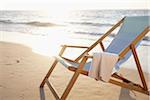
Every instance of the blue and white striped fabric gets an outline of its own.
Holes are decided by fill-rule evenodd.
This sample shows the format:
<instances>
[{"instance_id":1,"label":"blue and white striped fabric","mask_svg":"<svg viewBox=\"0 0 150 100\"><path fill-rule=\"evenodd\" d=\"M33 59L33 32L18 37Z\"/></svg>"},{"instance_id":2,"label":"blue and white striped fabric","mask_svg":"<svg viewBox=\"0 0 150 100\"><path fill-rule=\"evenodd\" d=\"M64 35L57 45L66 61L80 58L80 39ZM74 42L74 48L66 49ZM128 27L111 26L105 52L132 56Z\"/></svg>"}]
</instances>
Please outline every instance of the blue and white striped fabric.
<instances>
[{"instance_id":1,"label":"blue and white striped fabric","mask_svg":"<svg viewBox=\"0 0 150 100\"><path fill-rule=\"evenodd\" d=\"M121 53L137 36L141 34L141 32L143 32L145 28L150 27L150 16L133 16L131 17L126 17L124 21L122 26L121 26L119 31L118 32L118 33L110 44L106 49L105 52L107 52L117 54ZM55 57L56 59L66 67L71 66L78 67L78 64L76 63L70 62L63 59L59 57ZM131 56L131 52L129 52L125 55L124 59L121 60L116 63L115 70L117 70L121 67L118 67L123 63ZM89 70L91 63L92 62L89 62L85 64L84 69L84 70L89 71ZM135 46L137 47L140 43L140 42Z\"/></svg>"}]
</instances>

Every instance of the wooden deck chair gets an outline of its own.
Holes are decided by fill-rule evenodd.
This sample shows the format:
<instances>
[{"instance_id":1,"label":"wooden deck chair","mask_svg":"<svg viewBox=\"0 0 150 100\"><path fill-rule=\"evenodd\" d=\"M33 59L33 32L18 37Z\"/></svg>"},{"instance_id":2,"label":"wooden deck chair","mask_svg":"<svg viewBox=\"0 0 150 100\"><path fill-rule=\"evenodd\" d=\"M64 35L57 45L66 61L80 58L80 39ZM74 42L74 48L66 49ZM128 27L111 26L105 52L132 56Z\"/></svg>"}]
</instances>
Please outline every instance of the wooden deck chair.
<instances>
[{"instance_id":1,"label":"wooden deck chair","mask_svg":"<svg viewBox=\"0 0 150 100\"><path fill-rule=\"evenodd\" d=\"M136 50L136 48L145 35L150 31L150 23L149 25L150 16L134 16L130 17L125 17L122 19L117 23L110 29L92 45L89 47L83 46L79 46L63 45L61 50L59 54L59 57L55 57L55 60L45 77L42 82L40 86L40 88L43 88L46 82L56 99L61 100L65 100L77 79L79 75L79 74L88 75L88 73L90 66L90 62L87 62L87 61L90 57L92 60L92 56L88 55L87 55L95 46L100 45L103 51L105 52L109 52L114 53L119 55L118 65L125 61L133 54L134 60L136 64L137 68L142 84L142 85L134 83L131 81L121 76L120 76L116 73L112 74L111 78L108 82L128 89L137 91L145 94L150 95L150 91L148 91L148 87L142 70ZM55 89L52 85L48 80L53 70L58 62L62 63L62 64L70 70L74 72L74 73L69 83L66 88L61 97L58 96L58 94ZM63 54L65 50L67 47L72 48L88 48L80 55L74 60L69 59L64 57ZM102 41L110 34L111 34L114 29L115 31L115 29L120 26L121 26L117 34L107 48L105 48Z\"/></svg>"}]
</instances>

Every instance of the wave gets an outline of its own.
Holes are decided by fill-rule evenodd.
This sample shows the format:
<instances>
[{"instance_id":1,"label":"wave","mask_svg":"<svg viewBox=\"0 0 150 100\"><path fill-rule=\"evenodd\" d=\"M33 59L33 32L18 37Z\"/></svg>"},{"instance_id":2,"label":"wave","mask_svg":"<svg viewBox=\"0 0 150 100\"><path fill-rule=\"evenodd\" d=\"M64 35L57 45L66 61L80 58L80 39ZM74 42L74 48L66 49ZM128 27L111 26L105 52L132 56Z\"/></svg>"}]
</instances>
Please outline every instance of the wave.
<instances>
[{"instance_id":1,"label":"wave","mask_svg":"<svg viewBox=\"0 0 150 100\"><path fill-rule=\"evenodd\" d=\"M57 26L57 24L46 22L33 21L31 22L24 23L28 25L39 26L48 27L53 26Z\"/></svg>"},{"instance_id":2,"label":"wave","mask_svg":"<svg viewBox=\"0 0 150 100\"><path fill-rule=\"evenodd\" d=\"M70 22L70 24L85 25L89 25L96 26L113 26L113 24L107 23L101 24L103 23L99 23L87 22Z\"/></svg>"},{"instance_id":3,"label":"wave","mask_svg":"<svg viewBox=\"0 0 150 100\"><path fill-rule=\"evenodd\" d=\"M88 32L74 32L77 34L87 34L96 36L99 35L103 35L105 33L100 33ZM150 37L148 36L146 36L142 39L145 41L150 41ZM115 37L117 35L113 33L108 36L110 37Z\"/></svg>"},{"instance_id":4,"label":"wave","mask_svg":"<svg viewBox=\"0 0 150 100\"><path fill-rule=\"evenodd\" d=\"M74 32L77 34L86 34L95 36L99 35L103 35L105 33L100 33L88 32ZM112 33L113 34L108 35L111 37L114 37L116 35Z\"/></svg>"},{"instance_id":5,"label":"wave","mask_svg":"<svg viewBox=\"0 0 150 100\"><path fill-rule=\"evenodd\" d=\"M11 23L9 24L13 23L15 23L10 20L0 20L0 23L4 23L8 24Z\"/></svg>"},{"instance_id":6,"label":"wave","mask_svg":"<svg viewBox=\"0 0 150 100\"><path fill-rule=\"evenodd\" d=\"M48 22L32 21L28 22L14 22L10 20L0 20L0 23L7 24L20 24L24 25L22 24L26 25L37 26L41 27L45 27L58 26L57 24Z\"/></svg>"}]
</instances>

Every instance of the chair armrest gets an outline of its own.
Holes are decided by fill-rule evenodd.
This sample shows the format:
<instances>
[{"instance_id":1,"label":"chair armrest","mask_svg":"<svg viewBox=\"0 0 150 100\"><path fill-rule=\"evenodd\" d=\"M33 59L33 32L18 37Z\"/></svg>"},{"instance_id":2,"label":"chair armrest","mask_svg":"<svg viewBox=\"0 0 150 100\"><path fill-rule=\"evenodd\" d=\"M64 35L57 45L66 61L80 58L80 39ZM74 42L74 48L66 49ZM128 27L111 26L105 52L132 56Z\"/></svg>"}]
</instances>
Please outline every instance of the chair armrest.
<instances>
[{"instance_id":1,"label":"chair armrest","mask_svg":"<svg viewBox=\"0 0 150 100\"><path fill-rule=\"evenodd\" d=\"M66 48L67 47L62 45L61 44L62 48L59 53L59 56L62 56Z\"/></svg>"},{"instance_id":2,"label":"chair armrest","mask_svg":"<svg viewBox=\"0 0 150 100\"><path fill-rule=\"evenodd\" d=\"M86 46L79 46L67 45L61 45L62 48L59 54L59 56L63 56L62 55L67 47L74 48L90 48Z\"/></svg>"},{"instance_id":3,"label":"chair armrest","mask_svg":"<svg viewBox=\"0 0 150 100\"><path fill-rule=\"evenodd\" d=\"M86 54L86 55L83 56L90 58L94 58L92 57L94 56Z\"/></svg>"}]
</instances>

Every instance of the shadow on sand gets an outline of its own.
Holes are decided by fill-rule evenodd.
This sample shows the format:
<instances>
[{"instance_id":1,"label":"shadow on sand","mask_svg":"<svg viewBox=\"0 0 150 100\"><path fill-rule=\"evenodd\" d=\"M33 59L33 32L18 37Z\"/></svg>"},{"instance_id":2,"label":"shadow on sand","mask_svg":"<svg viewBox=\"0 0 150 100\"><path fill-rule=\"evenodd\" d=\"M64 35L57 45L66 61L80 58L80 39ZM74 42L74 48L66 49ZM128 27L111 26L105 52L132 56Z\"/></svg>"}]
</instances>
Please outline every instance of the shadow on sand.
<instances>
[{"instance_id":1,"label":"shadow on sand","mask_svg":"<svg viewBox=\"0 0 150 100\"><path fill-rule=\"evenodd\" d=\"M137 100L135 99L135 95L134 93L134 97L132 97L129 90L124 88L121 88L119 99L120 100Z\"/></svg>"},{"instance_id":2,"label":"shadow on sand","mask_svg":"<svg viewBox=\"0 0 150 100\"><path fill-rule=\"evenodd\" d=\"M136 100L135 97L132 97L129 90L124 88L121 88L120 95L119 94L119 99L117 100ZM40 100L45 100L45 95L44 88L39 88L40 94Z\"/></svg>"},{"instance_id":3,"label":"shadow on sand","mask_svg":"<svg viewBox=\"0 0 150 100\"><path fill-rule=\"evenodd\" d=\"M39 88L40 94L40 100L45 100L45 95L44 88Z\"/></svg>"}]
</instances>

